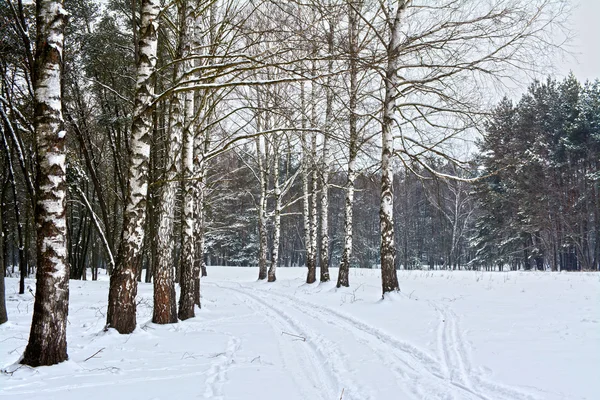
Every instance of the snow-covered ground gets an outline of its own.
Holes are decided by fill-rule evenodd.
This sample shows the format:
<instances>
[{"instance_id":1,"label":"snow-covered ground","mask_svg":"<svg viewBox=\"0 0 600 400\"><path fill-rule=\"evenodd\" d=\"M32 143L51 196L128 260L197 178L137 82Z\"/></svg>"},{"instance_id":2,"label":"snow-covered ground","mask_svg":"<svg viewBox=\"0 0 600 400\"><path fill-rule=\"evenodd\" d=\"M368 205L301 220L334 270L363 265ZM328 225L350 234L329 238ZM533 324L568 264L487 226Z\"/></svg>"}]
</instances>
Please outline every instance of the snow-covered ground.
<instances>
[{"instance_id":1,"label":"snow-covered ground","mask_svg":"<svg viewBox=\"0 0 600 400\"><path fill-rule=\"evenodd\" d=\"M194 319L167 326L152 325L152 285L140 284L138 296L138 328L132 335L120 335L111 330L104 332L108 281L72 281L68 333L69 361L57 366L32 369L15 364L25 348L34 301L31 294L17 295L17 279L6 279L9 322L0 327L0 398L13 399L208 399L314 400L467 399L600 399L600 274L588 273L501 273L400 271L401 293L381 302L378 270L351 270L351 289L335 290L335 283L304 285L304 268L278 269L279 279L275 284L255 281L257 269L211 267L202 287L203 307Z\"/></svg>"}]
</instances>

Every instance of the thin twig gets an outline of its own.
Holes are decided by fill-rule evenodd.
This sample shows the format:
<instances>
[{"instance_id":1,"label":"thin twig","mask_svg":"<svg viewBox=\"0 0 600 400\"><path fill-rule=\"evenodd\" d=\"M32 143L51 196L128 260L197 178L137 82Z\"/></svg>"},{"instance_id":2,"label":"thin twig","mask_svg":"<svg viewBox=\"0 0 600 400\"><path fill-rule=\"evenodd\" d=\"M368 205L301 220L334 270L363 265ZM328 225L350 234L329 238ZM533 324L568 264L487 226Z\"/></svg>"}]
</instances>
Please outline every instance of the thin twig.
<instances>
[{"instance_id":1,"label":"thin twig","mask_svg":"<svg viewBox=\"0 0 600 400\"><path fill-rule=\"evenodd\" d=\"M283 334L288 335L294 337L295 337L302 340L302 341L306 341L306 338L301 336L297 335L282 331L282 336Z\"/></svg>"},{"instance_id":2,"label":"thin twig","mask_svg":"<svg viewBox=\"0 0 600 400\"><path fill-rule=\"evenodd\" d=\"M106 348L102 348L95 353L89 357L84 360L83 362L85 362L94 357L105 349Z\"/></svg>"}]
</instances>

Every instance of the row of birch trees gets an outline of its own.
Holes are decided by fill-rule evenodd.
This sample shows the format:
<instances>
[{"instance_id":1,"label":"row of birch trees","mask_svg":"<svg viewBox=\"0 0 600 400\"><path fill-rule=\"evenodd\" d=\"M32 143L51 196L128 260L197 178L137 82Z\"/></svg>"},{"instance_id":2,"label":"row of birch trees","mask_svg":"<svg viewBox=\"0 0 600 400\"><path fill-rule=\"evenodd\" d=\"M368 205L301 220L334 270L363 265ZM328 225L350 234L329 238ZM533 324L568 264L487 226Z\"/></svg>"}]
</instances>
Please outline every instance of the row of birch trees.
<instances>
[{"instance_id":1,"label":"row of birch trees","mask_svg":"<svg viewBox=\"0 0 600 400\"><path fill-rule=\"evenodd\" d=\"M394 218L394 175L400 166L419 177L464 180L459 172L453 175L435 168L434 158L459 169L464 165L454 151L464 135L475 133L485 120L489 90L514 76L514 71L537 71L558 44L555 32L561 28L567 2L560 0L389 0L310 0L306 1L224 0L112 0L101 4L88 0L37 0L35 5L19 0L2 2L2 81L0 103L3 143L9 173L2 176L12 188L18 231L22 278L29 272L25 244L35 236L36 297L30 339L21 362L33 366L54 364L67 359L66 334L69 277L86 277L88 264L96 276L98 265L105 265L110 274L106 327L124 334L135 330L137 285L142 276L154 285L154 322L162 324L192 318L200 304L200 279L203 272L208 214L225 200L219 194L243 170L249 170L258 190L250 192L258 223L257 278L275 282L280 261L281 222L294 204L302 204L302 234L308 283L329 281L332 170L343 171L341 190L345 192L343 246L336 286L348 286L353 248L355 189L359 169L372 168L379 176L379 255L383 295L400 289L396 271L396 222ZM291 187L301 185L301 194L293 197ZM182 288L176 303L175 282Z\"/></svg>"}]
</instances>

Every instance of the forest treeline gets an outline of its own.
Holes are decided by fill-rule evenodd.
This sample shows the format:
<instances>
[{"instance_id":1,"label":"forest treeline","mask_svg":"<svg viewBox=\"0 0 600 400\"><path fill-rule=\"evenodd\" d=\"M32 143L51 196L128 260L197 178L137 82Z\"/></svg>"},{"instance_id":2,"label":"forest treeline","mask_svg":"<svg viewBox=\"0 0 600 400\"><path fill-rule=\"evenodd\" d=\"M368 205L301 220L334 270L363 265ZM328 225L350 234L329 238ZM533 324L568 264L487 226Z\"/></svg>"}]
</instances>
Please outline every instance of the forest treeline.
<instances>
[{"instance_id":1,"label":"forest treeline","mask_svg":"<svg viewBox=\"0 0 600 400\"><path fill-rule=\"evenodd\" d=\"M193 317L201 301L200 278L214 265L258 266L258 278L275 282L279 266L306 266L308 283L337 279L337 286L350 286L349 267L381 268L382 294L398 290L397 268L598 270L599 264L599 82L579 83L574 77L533 83L521 100L490 105L490 90L510 80L514 71L536 72L559 50L568 12L565 0L489 1L474 6L471 0L412 1L328 0L324 1L154 0L38 0L34 4L18 0L0 2L0 111L3 154L0 158L2 265L7 275L20 270L22 294L25 277L36 272L36 303L30 340L22 362L33 366L52 364L66 359L65 324L68 307L68 279L96 279L100 268L110 273L106 327L125 334L135 330L137 280L154 283L154 323L171 323ZM330 276L329 267L339 267L337 276ZM182 288L176 300L175 283Z\"/></svg>"},{"instance_id":2,"label":"forest treeline","mask_svg":"<svg viewBox=\"0 0 600 400\"><path fill-rule=\"evenodd\" d=\"M416 166L409 169L399 165L394 174L397 268L517 270L522 269L587 271L600 269L600 205L599 201L600 125L600 85L598 81L581 83L571 76L563 80L550 79L532 84L524 95L515 102L505 99L492 109L481 139L477 140L473 157L459 168L445 160L431 158L427 161L436 170L463 180L444 179ZM257 218L252 196L257 194L256 181L250 170L238 172L207 207L208 224L206 256L208 264L254 266L258 249ZM379 177L377 171L364 170L358 173L356 187L352 267L376 268L379 262L379 228L378 223ZM293 204L282 221L281 266L299 266L305 263L302 231L301 204ZM331 176L332 185L330 207L331 266L339 265L343 247L344 171L334 171ZM220 161L216 169L222 173L243 169L245 164L236 156ZM302 189L299 184L290 189L290 198L300 197Z\"/></svg>"}]
</instances>

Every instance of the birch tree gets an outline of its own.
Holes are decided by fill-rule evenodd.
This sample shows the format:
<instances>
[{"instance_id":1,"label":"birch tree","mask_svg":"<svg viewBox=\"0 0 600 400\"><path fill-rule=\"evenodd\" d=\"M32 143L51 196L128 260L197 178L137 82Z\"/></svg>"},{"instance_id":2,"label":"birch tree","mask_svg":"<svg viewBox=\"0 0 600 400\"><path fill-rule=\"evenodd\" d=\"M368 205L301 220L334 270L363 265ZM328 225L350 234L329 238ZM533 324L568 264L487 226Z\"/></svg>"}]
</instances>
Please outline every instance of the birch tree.
<instances>
[{"instance_id":1,"label":"birch tree","mask_svg":"<svg viewBox=\"0 0 600 400\"><path fill-rule=\"evenodd\" d=\"M334 69L335 35L335 28L337 24L336 13L332 10L326 9L327 14L325 18L327 29L326 35L327 47L327 76L325 85L326 97L326 104L324 129L320 170L321 174L321 184L320 235L320 282L327 282L330 280L329 267L329 249L330 245L329 236L329 187L331 155L331 146L330 137L333 130L334 123L333 118L333 107L334 93L333 89Z\"/></svg>"},{"instance_id":2,"label":"birch tree","mask_svg":"<svg viewBox=\"0 0 600 400\"><path fill-rule=\"evenodd\" d=\"M196 282L199 290L200 269L194 268L195 247L194 242L194 230L195 224L194 213L195 201L194 164L195 135L193 122L195 113L194 102L194 90L189 90L184 93L185 97L185 113L182 158L182 231L181 267L182 275L180 284L181 290L179 305L179 319L184 320L195 316L194 305L200 303L195 295ZM194 25L196 21L194 0L185 0L183 4L185 25L183 29L183 58L189 58L192 54L192 42L195 32ZM186 75L190 75L193 67L191 59L184 62Z\"/></svg>"},{"instance_id":3,"label":"birch tree","mask_svg":"<svg viewBox=\"0 0 600 400\"><path fill-rule=\"evenodd\" d=\"M160 324L173 323L177 322L177 311L174 281L173 255L175 238L174 233L174 227L177 190L180 180L182 164L182 140L184 125L184 115L183 94L175 93L170 97L169 132L166 148L167 169L163 186L158 201L159 226L156 235L156 261L153 273L154 277L154 301L153 322ZM177 5L179 23L176 31L177 39L177 51L174 58L179 59L183 56L184 32L186 28L185 5L180 1ZM173 69L173 82L177 83L183 76L183 68L180 62L175 62Z\"/></svg>"},{"instance_id":4,"label":"birch tree","mask_svg":"<svg viewBox=\"0 0 600 400\"><path fill-rule=\"evenodd\" d=\"M318 210L319 174L319 159L317 151L318 150L317 139L318 120L317 116L318 102L317 84L316 80L317 72L317 64L313 59L312 64L311 79L311 110L310 127L312 131L311 136L310 156L311 178L312 183L311 190L310 219L310 234L311 262L314 273L309 273L309 278L306 283L312 283L316 281L316 270L318 262L317 252L318 252L317 244L318 238L318 220L319 214ZM312 50L313 57L316 57L316 48Z\"/></svg>"},{"instance_id":5,"label":"birch tree","mask_svg":"<svg viewBox=\"0 0 600 400\"><path fill-rule=\"evenodd\" d=\"M300 82L300 100L302 133L300 133L302 150L302 159L301 166L302 170L303 206L302 210L304 227L304 242L306 255L305 259L307 270L307 274L306 283L314 283L316 280L316 259L315 250L313 247L313 234L311 212L311 186L310 184L312 164L311 149L307 137L307 128L308 118L305 111L307 106L305 88L305 81Z\"/></svg>"},{"instance_id":6,"label":"birch tree","mask_svg":"<svg viewBox=\"0 0 600 400\"><path fill-rule=\"evenodd\" d=\"M279 261L279 251L281 235L281 224L282 202L282 193L280 181L280 171L281 163L279 146L279 142L278 138L275 138L276 143L273 144L274 152L273 181L273 194L275 203L274 216L274 223L273 244L269 270L268 271L268 282L276 282L276 271Z\"/></svg>"},{"instance_id":7,"label":"birch tree","mask_svg":"<svg viewBox=\"0 0 600 400\"><path fill-rule=\"evenodd\" d=\"M259 274L258 279L263 280L267 278L268 242L267 222L268 180L268 164L266 158L269 150L268 142L264 139L257 136L255 140L260 190L259 198L257 203L259 242L258 262L259 268ZM258 104L259 108L256 119L257 133L263 129L263 118L260 109L260 101Z\"/></svg>"},{"instance_id":8,"label":"birch tree","mask_svg":"<svg viewBox=\"0 0 600 400\"><path fill-rule=\"evenodd\" d=\"M349 87L349 102L348 106L349 118L349 135L347 175L344 220L344 243L343 252L338 274L337 287L345 286L349 287L349 271L352 252L353 240L353 216L355 180L356 178L356 161L358 153L359 140L358 136L357 117L358 77L358 31L359 17L362 7L362 1L348 1L348 27Z\"/></svg>"},{"instance_id":9,"label":"birch tree","mask_svg":"<svg viewBox=\"0 0 600 400\"><path fill-rule=\"evenodd\" d=\"M525 4L517 1L492 0L473 7L473 3L465 0L447 0L433 7L412 0L397 0L380 9L383 19L381 26L375 33L384 49L385 64L378 70L383 77L382 122L382 155L381 162L382 178L380 211L382 287L383 293L399 290L395 266L394 224L393 217L393 155L397 154L404 165L410 168L409 161L440 177L449 177L433 169L427 162L427 155L433 155L457 162L447 151L447 147L460 135L478 127L482 122L485 88L509 74L516 66L523 71L535 71L543 65L544 56L556 48L555 40L547 36L551 29L561 27L560 20L565 4L562 0L540 0ZM394 132L398 132L399 148L394 148ZM482 82L474 86L471 82Z\"/></svg>"},{"instance_id":10,"label":"birch tree","mask_svg":"<svg viewBox=\"0 0 600 400\"><path fill-rule=\"evenodd\" d=\"M152 126L152 109L150 105L153 99L154 89L151 79L155 69L157 57L157 44L158 18L161 3L157 0L141 0L141 16L139 36L139 52L136 71L136 90L131 133L128 187L122 234L123 241L118 259L110 281L107 317L107 326L115 329L121 334L130 333L136 328L136 298L137 290L136 272L140 265L140 252L144 239L144 230L148 184L148 164L150 153L150 133Z\"/></svg>"},{"instance_id":11,"label":"birch tree","mask_svg":"<svg viewBox=\"0 0 600 400\"><path fill-rule=\"evenodd\" d=\"M34 94L35 114L34 123L36 136L38 172L37 179L38 187L35 213L37 236L37 262L36 291L33 316L29 339L21 363L32 366L49 365L60 363L68 358L67 351L66 332L69 298L69 266L67 262L66 187L66 166L65 135L61 99L61 84L64 36L64 31L67 15L60 0L41 0L37 2L36 13L37 37L36 45L34 75Z\"/></svg>"},{"instance_id":12,"label":"birch tree","mask_svg":"<svg viewBox=\"0 0 600 400\"><path fill-rule=\"evenodd\" d=\"M395 254L393 210L393 170L392 157L394 153L393 126L394 122L395 102L398 82L399 56L399 48L401 40L403 17L410 0L400 0L395 5L395 10L389 10L390 20L390 35L389 44L386 49L387 61L387 67L385 73L385 90L382 121L381 186L380 220L381 246L380 250L382 287L383 293L398 291L399 287L395 264Z\"/></svg>"}]
</instances>

